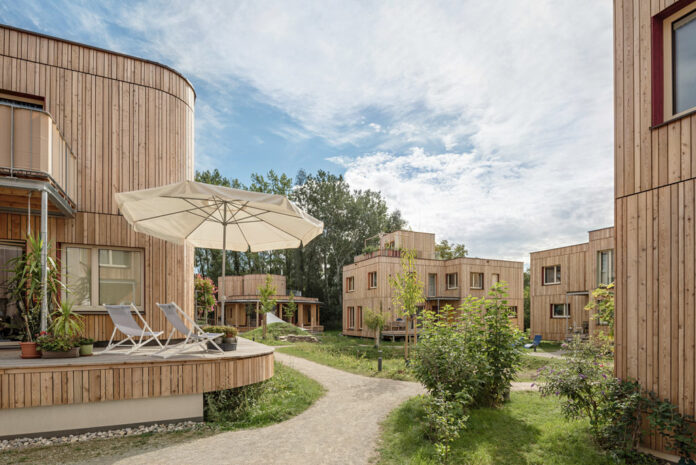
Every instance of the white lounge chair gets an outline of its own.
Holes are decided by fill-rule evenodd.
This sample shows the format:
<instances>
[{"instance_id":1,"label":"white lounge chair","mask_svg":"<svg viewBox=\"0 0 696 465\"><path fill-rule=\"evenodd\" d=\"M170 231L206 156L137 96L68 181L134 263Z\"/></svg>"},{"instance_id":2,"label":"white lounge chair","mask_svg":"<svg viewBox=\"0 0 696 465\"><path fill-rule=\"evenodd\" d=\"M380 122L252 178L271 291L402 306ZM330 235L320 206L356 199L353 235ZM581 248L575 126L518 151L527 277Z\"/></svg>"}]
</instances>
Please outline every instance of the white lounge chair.
<instances>
[{"instance_id":1,"label":"white lounge chair","mask_svg":"<svg viewBox=\"0 0 696 465\"><path fill-rule=\"evenodd\" d=\"M202 347L207 353L208 349L207 343L210 342L220 353L224 352L214 340L219 337L224 335L224 333L208 333L203 331L190 316L185 313L178 305L172 302L168 304L157 304L164 314L166 319L172 324L173 328L168 337L162 349L151 355L166 358L171 356L180 354L193 347ZM173 335L177 330L186 337L184 341L170 346L169 344ZM187 322L191 327L187 327Z\"/></svg>"},{"instance_id":2,"label":"white lounge chair","mask_svg":"<svg viewBox=\"0 0 696 465\"><path fill-rule=\"evenodd\" d=\"M131 349L122 353L126 354L130 354L137 351L151 341L155 341L162 348L162 344L157 338L165 332L163 331L153 331L134 305L104 305L114 325L114 330L107 346L103 351L95 352L95 355L99 355L104 354L129 342ZM117 331L121 332L127 337L115 344L113 341ZM139 326L132 316L133 311L137 314L143 326Z\"/></svg>"}]
</instances>

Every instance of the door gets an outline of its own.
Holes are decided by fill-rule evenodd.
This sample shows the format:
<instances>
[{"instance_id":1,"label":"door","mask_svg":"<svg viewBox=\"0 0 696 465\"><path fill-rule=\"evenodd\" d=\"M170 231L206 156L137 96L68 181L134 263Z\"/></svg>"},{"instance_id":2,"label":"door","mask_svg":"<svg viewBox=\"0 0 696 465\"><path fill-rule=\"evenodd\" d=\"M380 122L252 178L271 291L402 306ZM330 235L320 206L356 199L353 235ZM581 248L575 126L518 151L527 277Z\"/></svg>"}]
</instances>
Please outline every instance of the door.
<instances>
[{"instance_id":1,"label":"door","mask_svg":"<svg viewBox=\"0 0 696 465\"><path fill-rule=\"evenodd\" d=\"M431 274L428 274L428 295L429 297L436 296L437 294L437 274Z\"/></svg>"},{"instance_id":2,"label":"door","mask_svg":"<svg viewBox=\"0 0 696 465\"><path fill-rule=\"evenodd\" d=\"M0 345L9 342L13 342L13 337L17 335L18 313L18 309L16 305L9 297L7 293L6 283L12 274L10 270L11 265L10 261L15 258L20 257L23 253L23 247L18 245L4 244L0 244Z\"/></svg>"}]
</instances>

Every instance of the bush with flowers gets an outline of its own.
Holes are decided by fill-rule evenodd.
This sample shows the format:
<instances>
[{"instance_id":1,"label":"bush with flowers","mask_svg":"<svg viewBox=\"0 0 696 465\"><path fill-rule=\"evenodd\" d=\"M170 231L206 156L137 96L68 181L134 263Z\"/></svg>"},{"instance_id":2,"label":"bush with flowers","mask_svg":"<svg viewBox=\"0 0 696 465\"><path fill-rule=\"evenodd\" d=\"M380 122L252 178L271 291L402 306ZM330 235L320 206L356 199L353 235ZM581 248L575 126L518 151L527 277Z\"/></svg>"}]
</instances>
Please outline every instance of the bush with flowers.
<instances>
[{"instance_id":1,"label":"bush with flowers","mask_svg":"<svg viewBox=\"0 0 696 465\"><path fill-rule=\"evenodd\" d=\"M199 274L194 277L194 286L196 302L197 316L199 320L207 322L209 313L214 312L216 307L216 297L217 289L212 280Z\"/></svg>"}]
</instances>

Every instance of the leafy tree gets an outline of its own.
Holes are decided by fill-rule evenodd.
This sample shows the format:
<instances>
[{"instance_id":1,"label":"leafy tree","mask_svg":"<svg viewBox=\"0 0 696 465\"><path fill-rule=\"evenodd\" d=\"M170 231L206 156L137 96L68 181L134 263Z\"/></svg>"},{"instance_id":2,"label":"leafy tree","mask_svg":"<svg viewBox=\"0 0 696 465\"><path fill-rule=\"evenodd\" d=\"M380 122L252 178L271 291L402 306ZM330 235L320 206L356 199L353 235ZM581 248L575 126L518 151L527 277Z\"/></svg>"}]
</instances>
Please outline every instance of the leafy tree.
<instances>
[{"instance_id":1,"label":"leafy tree","mask_svg":"<svg viewBox=\"0 0 696 465\"><path fill-rule=\"evenodd\" d=\"M272 282L272 278L269 273L266 277L265 284L258 288L259 294L259 300L260 304L259 311L263 316L263 339L266 339L267 333L267 327L266 314L275 310L277 304L276 300L272 298L276 293L276 289Z\"/></svg>"},{"instance_id":2,"label":"leafy tree","mask_svg":"<svg viewBox=\"0 0 696 465\"><path fill-rule=\"evenodd\" d=\"M585 307L585 310L597 312L593 316L599 323L600 321L608 326L608 332L607 336L612 341L614 337L614 309L615 305L614 300L614 292L615 284L611 283L607 285L601 285L591 293L593 298Z\"/></svg>"},{"instance_id":3,"label":"leafy tree","mask_svg":"<svg viewBox=\"0 0 696 465\"><path fill-rule=\"evenodd\" d=\"M291 321L297 310L297 305L294 300L294 294L291 290L288 301L283 309L283 315L287 317Z\"/></svg>"},{"instance_id":4,"label":"leafy tree","mask_svg":"<svg viewBox=\"0 0 696 465\"><path fill-rule=\"evenodd\" d=\"M454 243L450 244L448 240L444 239L435 245L435 250L438 257L443 260L466 257L468 254L468 250L464 244L458 244Z\"/></svg>"},{"instance_id":5,"label":"leafy tree","mask_svg":"<svg viewBox=\"0 0 696 465\"><path fill-rule=\"evenodd\" d=\"M406 319L404 355L408 360L409 331L410 322L417 314L418 306L424 302L425 298L423 294L423 284L419 279L415 267L415 251L407 250L402 253L401 260L402 271L393 276L388 277L393 293L392 299L394 305ZM415 336L414 343L417 343L417 336Z\"/></svg>"},{"instance_id":6,"label":"leafy tree","mask_svg":"<svg viewBox=\"0 0 696 465\"><path fill-rule=\"evenodd\" d=\"M524 286L524 329L530 328L530 272L528 268L523 274Z\"/></svg>"},{"instance_id":7,"label":"leafy tree","mask_svg":"<svg viewBox=\"0 0 696 465\"><path fill-rule=\"evenodd\" d=\"M379 348L381 337L381 333L386 323L386 318L382 312L376 311L367 308L364 315L363 320L365 325L369 330L374 331L375 343L375 347Z\"/></svg>"}]
</instances>

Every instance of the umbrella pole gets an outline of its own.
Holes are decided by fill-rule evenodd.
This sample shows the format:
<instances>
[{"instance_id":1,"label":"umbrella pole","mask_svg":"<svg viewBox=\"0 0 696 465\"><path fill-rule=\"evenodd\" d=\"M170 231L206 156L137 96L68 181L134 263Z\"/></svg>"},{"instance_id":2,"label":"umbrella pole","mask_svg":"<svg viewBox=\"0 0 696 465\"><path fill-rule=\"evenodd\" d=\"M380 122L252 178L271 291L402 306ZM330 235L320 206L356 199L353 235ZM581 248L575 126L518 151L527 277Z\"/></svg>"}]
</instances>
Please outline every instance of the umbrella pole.
<instances>
[{"instance_id":1,"label":"umbrella pole","mask_svg":"<svg viewBox=\"0 0 696 465\"><path fill-rule=\"evenodd\" d=\"M222 282L220 288L222 296L221 301L221 324L225 326L225 302L226 298L225 289L226 263L226 207L225 209L223 221L223 239L222 262Z\"/></svg>"}]
</instances>

